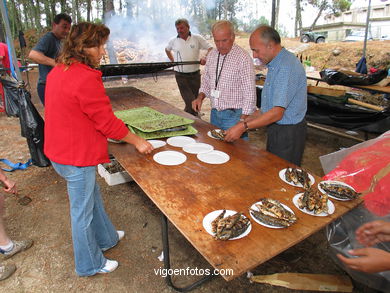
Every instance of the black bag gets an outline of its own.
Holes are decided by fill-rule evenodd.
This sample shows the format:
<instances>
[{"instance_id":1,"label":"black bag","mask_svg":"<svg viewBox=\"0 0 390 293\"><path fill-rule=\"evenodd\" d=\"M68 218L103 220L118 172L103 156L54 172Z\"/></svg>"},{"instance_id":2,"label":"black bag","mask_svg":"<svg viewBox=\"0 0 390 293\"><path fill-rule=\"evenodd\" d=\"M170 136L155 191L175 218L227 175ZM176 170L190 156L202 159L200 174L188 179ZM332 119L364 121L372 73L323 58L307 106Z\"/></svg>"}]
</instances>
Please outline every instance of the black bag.
<instances>
[{"instance_id":1,"label":"black bag","mask_svg":"<svg viewBox=\"0 0 390 293\"><path fill-rule=\"evenodd\" d=\"M18 84L18 80L8 77L0 81L6 85L9 94L8 97L14 102L13 106L17 105L17 116L19 117L21 128L21 135L26 138L33 164L40 167L45 167L51 164L49 159L45 156L43 151L44 141L44 121L31 101L31 95L26 89L23 84Z\"/></svg>"},{"instance_id":2,"label":"black bag","mask_svg":"<svg viewBox=\"0 0 390 293\"><path fill-rule=\"evenodd\" d=\"M19 117L19 108L18 95L18 91L16 80L15 80L11 77L7 75L3 75L5 76L1 76L0 80L3 86L4 91L5 109L7 116Z\"/></svg>"},{"instance_id":3,"label":"black bag","mask_svg":"<svg viewBox=\"0 0 390 293\"><path fill-rule=\"evenodd\" d=\"M387 70L379 70L372 74L359 76L355 75L348 74L331 69L326 69L320 72L320 77L330 85L358 86L360 85L365 86L374 84L379 82L387 76Z\"/></svg>"}]
</instances>

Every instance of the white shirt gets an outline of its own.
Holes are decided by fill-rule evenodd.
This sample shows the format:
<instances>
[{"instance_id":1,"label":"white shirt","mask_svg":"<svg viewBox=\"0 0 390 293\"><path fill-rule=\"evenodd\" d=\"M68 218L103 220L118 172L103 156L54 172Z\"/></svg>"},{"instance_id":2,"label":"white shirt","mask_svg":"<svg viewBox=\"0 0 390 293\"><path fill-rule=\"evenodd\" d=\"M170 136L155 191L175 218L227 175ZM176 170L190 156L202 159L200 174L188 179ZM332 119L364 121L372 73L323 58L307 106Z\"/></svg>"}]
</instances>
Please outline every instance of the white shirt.
<instances>
[{"instance_id":1,"label":"white shirt","mask_svg":"<svg viewBox=\"0 0 390 293\"><path fill-rule=\"evenodd\" d=\"M199 61L199 54L200 50L207 50L212 47L202 36L194 34L190 34L186 40L179 37L176 37L170 40L166 48L169 51L173 51L174 60L175 62L190 61ZM183 65L175 66L174 70L178 72L194 72L199 70L199 64L192 65Z\"/></svg>"}]
</instances>

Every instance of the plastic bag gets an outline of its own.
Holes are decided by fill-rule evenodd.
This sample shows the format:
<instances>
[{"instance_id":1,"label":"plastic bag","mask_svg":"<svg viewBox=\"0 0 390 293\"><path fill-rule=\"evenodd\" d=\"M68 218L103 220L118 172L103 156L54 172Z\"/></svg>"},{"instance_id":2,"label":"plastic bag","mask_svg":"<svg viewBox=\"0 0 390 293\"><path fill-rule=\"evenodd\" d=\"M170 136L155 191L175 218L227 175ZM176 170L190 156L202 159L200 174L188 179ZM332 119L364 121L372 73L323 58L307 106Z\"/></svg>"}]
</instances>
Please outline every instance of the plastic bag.
<instances>
[{"instance_id":1,"label":"plastic bag","mask_svg":"<svg viewBox=\"0 0 390 293\"><path fill-rule=\"evenodd\" d=\"M21 128L21 135L26 138L33 164L40 167L45 167L51 164L48 158L44 154L43 150L44 142L44 122L42 118L31 101L31 96L24 86L19 84L17 80L10 77L8 77L1 80L5 88L7 88L8 96L15 102L14 106L17 107L17 115L13 115L19 117ZM11 101L11 99L7 98L7 100Z\"/></svg>"},{"instance_id":2,"label":"plastic bag","mask_svg":"<svg viewBox=\"0 0 390 293\"><path fill-rule=\"evenodd\" d=\"M8 116L20 117L19 116L19 109L18 94L17 81L13 78L7 75L3 76L2 76L0 80L3 86L4 92L5 106L5 110Z\"/></svg>"},{"instance_id":3,"label":"plastic bag","mask_svg":"<svg viewBox=\"0 0 390 293\"><path fill-rule=\"evenodd\" d=\"M387 77L387 70L379 70L373 74L365 75L360 75L348 74L332 69L326 69L320 72L320 77L330 85L343 85L347 86L362 85L362 86L371 85L375 84L379 82L383 79Z\"/></svg>"},{"instance_id":4,"label":"plastic bag","mask_svg":"<svg viewBox=\"0 0 390 293\"><path fill-rule=\"evenodd\" d=\"M364 203L369 210L377 215L382 216L390 214L390 146L390 131L388 131L375 139L364 142L354 146L349 149L344 150L321 157L320 159L326 173L329 169L333 169L323 178L326 180L336 180L344 182L354 187L357 192L363 193Z\"/></svg>"},{"instance_id":5,"label":"plastic bag","mask_svg":"<svg viewBox=\"0 0 390 293\"><path fill-rule=\"evenodd\" d=\"M351 276L355 280L370 287L383 292L390 292L390 271L386 271L373 274L366 273L350 269L343 264L337 257L336 254L343 254L349 250L364 247L356 240L355 233L356 229L365 223L375 220L382 219L380 220L390 221L390 216L380 218L374 215L362 206L360 206L328 225L326 231L327 236L330 247L329 251L331 258ZM390 253L390 244L385 242L375 245L374 247L384 250Z\"/></svg>"}]
</instances>

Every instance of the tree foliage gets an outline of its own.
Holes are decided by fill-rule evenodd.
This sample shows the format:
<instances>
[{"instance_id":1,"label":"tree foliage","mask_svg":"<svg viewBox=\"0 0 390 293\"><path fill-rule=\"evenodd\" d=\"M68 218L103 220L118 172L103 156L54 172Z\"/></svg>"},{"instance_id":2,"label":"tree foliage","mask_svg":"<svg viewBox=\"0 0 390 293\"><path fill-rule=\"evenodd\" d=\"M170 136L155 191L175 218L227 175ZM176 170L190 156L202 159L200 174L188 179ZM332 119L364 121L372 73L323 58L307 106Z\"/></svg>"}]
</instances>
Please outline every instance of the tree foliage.
<instances>
[{"instance_id":1,"label":"tree foliage","mask_svg":"<svg viewBox=\"0 0 390 293\"><path fill-rule=\"evenodd\" d=\"M317 8L318 8L318 13L312 24L310 28L312 30L323 12L327 12L331 13L335 15L339 15L340 13L349 9L351 5L352 4L350 0L307 0L308 3L313 6Z\"/></svg>"}]
</instances>

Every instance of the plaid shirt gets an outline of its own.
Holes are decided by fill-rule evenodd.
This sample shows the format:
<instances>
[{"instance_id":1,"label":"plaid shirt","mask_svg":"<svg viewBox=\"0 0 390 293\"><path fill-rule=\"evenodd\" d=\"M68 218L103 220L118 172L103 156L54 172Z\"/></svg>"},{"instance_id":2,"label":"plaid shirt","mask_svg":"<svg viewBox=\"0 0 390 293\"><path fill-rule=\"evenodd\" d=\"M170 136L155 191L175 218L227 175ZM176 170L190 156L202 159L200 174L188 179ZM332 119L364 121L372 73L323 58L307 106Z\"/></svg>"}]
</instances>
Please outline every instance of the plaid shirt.
<instances>
[{"instance_id":1,"label":"plaid shirt","mask_svg":"<svg viewBox=\"0 0 390 293\"><path fill-rule=\"evenodd\" d=\"M202 82L199 91L204 93L211 101L212 107L219 111L232 108L237 109L242 109L243 114L248 115L254 112L256 107L255 71L254 71L253 60L247 52L235 43L229 53L225 55L219 55L218 49L213 49L208 55L204 73L202 76ZM211 90L215 89L220 91L220 96L217 100L211 96ZM219 57L218 73L219 79L216 87L217 67L218 55Z\"/></svg>"}]
</instances>

